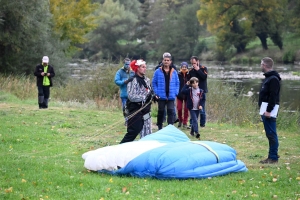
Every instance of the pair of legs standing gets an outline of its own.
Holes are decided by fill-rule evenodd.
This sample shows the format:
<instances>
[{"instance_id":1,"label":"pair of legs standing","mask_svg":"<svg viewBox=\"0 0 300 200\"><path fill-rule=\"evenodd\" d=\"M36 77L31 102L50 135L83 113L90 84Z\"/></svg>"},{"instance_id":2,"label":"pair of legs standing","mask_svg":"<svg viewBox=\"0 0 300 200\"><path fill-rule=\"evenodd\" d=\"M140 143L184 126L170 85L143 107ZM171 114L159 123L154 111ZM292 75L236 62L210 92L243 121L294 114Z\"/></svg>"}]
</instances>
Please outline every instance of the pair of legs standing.
<instances>
[{"instance_id":1,"label":"pair of legs standing","mask_svg":"<svg viewBox=\"0 0 300 200\"><path fill-rule=\"evenodd\" d=\"M266 137L268 138L269 146L268 158L265 160L261 161L261 163L277 163L279 158L278 153L278 149L279 145L277 132L276 127L276 118L268 118L264 116L261 116L263 123L265 131Z\"/></svg>"},{"instance_id":2,"label":"pair of legs standing","mask_svg":"<svg viewBox=\"0 0 300 200\"><path fill-rule=\"evenodd\" d=\"M38 89L38 99L39 109L44 109L48 108L48 104L50 95L50 86L39 86L37 87Z\"/></svg>"},{"instance_id":3,"label":"pair of legs standing","mask_svg":"<svg viewBox=\"0 0 300 200\"><path fill-rule=\"evenodd\" d=\"M191 128L190 135L195 136L200 139L200 136L198 124L198 120L200 112L200 110L190 110L190 114L191 118L190 117L191 121L190 119L191 123Z\"/></svg>"},{"instance_id":4,"label":"pair of legs standing","mask_svg":"<svg viewBox=\"0 0 300 200\"><path fill-rule=\"evenodd\" d=\"M158 110L157 121L157 125L159 130L162 129L163 121L165 110L166 107L167 109L167 123L169 124L173 124L175 120L174 114L175 110L174 100L158 100Z\"/></svg>"},{"instance_id":5,"label":"pair of legs standing","mask_svg":"<svg viewBox=\"0 0 300 200\"><path fill-rule=\"evenodd\" d=\"M186 104L186 100L177 99L177 110L179 122L178 127L182 127L181 126L183 123L183 127L187 127L187 123L189 115L189 112Z\"/></svg>"},{"instance_id":6,"label":"pair of legs standing","mask_svg":"<svg viewBox=\"0 0 300 200\"><path fill-rule=\"evenodd\" d=\"M120 143L120 144L123 143L134 141L138 134L140 134L140 138L142 138L152 133L152 130L151 125L152 127L151 117L145 120L144 119L142 114L141 113L137 113L137 114L130 118L127 122L127 132L124 137Z\"/></svg>"}]
</instances>

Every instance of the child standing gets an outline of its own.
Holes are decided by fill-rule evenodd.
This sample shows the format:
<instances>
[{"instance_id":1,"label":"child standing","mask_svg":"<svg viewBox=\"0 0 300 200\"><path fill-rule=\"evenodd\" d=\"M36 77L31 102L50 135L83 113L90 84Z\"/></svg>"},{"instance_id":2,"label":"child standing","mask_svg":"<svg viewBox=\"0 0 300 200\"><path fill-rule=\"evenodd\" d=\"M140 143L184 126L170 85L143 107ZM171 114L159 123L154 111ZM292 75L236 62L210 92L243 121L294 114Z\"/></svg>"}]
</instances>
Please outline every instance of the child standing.
<instances>
[{"instance_id":1,"label":"child standing","mask_svg":"<svg viewBox=\"0 0 300 200\"><path fill-rule=\"evenodd\" d=\"M182 89L182 94L185 94L187 98L187 108L189 109L192 123L190 135L195 136L196 136L197 139L200 139L200 135L198 125L198 121L200 113L200 112L202 109L202 108L201 104L203 100L202 97L204 90L200 89L198 85L199 80L195 77L192 77L186 84Z\"/></svg>"}]
</instances>

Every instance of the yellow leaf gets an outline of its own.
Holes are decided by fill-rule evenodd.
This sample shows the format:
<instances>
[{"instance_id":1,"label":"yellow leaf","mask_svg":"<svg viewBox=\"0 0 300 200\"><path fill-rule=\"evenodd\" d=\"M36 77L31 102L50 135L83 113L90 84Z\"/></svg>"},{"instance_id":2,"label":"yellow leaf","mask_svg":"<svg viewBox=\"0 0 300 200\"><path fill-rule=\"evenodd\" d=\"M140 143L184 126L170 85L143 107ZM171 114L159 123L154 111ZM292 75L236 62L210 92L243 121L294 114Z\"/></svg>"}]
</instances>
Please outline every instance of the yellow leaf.
<instances>
[{"instance_id":1,"label":"yellow leaf","mask_svg":"<svg viewBox=\"0 0 300 200\"><path fill-rule=\"evenodd\" d=\"M300 180L300 177L297 177L296 180Z\"/></svg>"},{"instance_id":2,"label":"yellow leaf","mask_svg":"<svg viewBox=\"0 0 300 200\"><path fill-rule=\"evenodd\" d=\"M22 179L22 183L26 183L27 181L24 179Z\"/></svg>"},{"instance_id":3,"label":"yellow leaf","mask_svg":"<svg viewBox=\"0 0 300 200\"><path fill-rule=\"evenodd\" d=\"M109 192L110 190L110 188L108 188L107 187L106 192Z\"/></svg>"},{"instance_id":4,"label":"yellow leaf","mask_svg":"<svg viewBox=\"0 0 300 200\"><path fill-rule=\"evenodd\" d=\"M7 193L11 193L13 191L13 187L9 187L11 188L5 189L6 194Z\"/></svg>"},{"instance_id":5,"label":"yellow leaf","mask_svg":"<svg viewBox=\"0 0 300 200\"><path fill-rule=\"evenodd\" d=\"M124 188L123 186L122 191L124 194L127 190L127 188L125 187Z\"/></svg>"},{"instance_id":6,"label":"yellow leaf","mask_svg":"<svg viewBox=\"0 0 300 200\"><path fill-rule=\"evenodd\" d=\"M273 182L276 182L277 180L277 178L273 178Z\"/></svg>"},{"instance_id":7,"label":"yellow leaf","mask_svg":"<svg viewBox=\"0 0 300 200\"><path fill-rule=\"evenodd\" d=\"M113 181L113 179L111 177L109 181L111 184Z\"/></svg>"}]
</instances>

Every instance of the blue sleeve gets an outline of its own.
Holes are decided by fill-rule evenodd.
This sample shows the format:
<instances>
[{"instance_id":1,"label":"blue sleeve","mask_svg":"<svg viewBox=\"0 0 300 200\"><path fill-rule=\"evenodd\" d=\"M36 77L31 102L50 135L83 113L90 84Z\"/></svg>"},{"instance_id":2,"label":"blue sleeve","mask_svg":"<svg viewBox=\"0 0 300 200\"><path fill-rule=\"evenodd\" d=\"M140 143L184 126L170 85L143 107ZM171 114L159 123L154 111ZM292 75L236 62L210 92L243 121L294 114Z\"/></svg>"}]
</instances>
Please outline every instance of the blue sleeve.
<instances>
[{"instance_id":1,"label":"blue sleeve","mask_svg":"<svg viewBox=\"0 0 300 200\"><path fill-rule=\"evenodd\" d=\"M180 85L180 83L177 71L175 71L176 73L176 97L179 93Z\"/></svg>"},{"instance_id":2,"label":"blue sleeve","mask_svg":"<svg viewBox=\"0 0 300 200\"><path fill-rule=\"evenodd\" d=\"M189 93L189 89L190 91L189 87L190 86L185 84L182 89L181 92L183 94L188 95Z\"/></svg>"},{"instance_id":3,"label":"blue sleeve","mask_svg":"<svg viewBox=\"0 0 300 200\"><path fill-rule=\"evenodd\" d=\"M124 84L124 81L122 81L120 70L119 69L116 73L115 78L115 85L116 83L119 87L120 86Z\"/></svg>"},{"instance_id":4,"label":"blue sleeve","mask_svg":"<svg viewBox=\"0 0 300 200\"><path fill-rule=\"evenodd\" d=\"M155 94L159 93L158 92L158 85L157 76L158 76L157 73L158 75L157 71L157 69L154 73L152 80L152 87Z\"/></svg>"}]
</instances>

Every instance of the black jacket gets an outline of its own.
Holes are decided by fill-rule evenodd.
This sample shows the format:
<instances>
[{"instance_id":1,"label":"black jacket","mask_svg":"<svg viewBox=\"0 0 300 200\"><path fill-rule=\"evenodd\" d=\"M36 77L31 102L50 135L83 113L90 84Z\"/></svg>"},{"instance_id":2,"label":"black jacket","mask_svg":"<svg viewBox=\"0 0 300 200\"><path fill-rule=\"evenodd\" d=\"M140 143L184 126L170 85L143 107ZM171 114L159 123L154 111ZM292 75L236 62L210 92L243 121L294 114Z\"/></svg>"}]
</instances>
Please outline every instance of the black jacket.
<instances>
[{"instance_id":1,"label":"black jacket","mask_svg":"<svg viewBox=\"0 0 300 200\"><path fill-rule=\"evenodd\" d=\"M262 102L267 102L268 104L266 111L269 112L271 112L276 104L280 105L279 104L280 98L280 83L281 79L280 76L277 71L270 71L264 74L265 78L263 81L259 94L259 101L258 103L260 108Z\"/></svg>"},{"instance_id":2,"label":"black jacket","mask_svg":"<svg viewBox=\"0 0 300 200\"><path fill-rule=\"evenodd\" d=\"M178 99L182 100L186 100L186 95L182 94L182 92L181 92L183 87L184 87L185 84L186 86L186 82L190 80L190 74L188 72L185 74L181 72L179 72L178 75L179 80L180 84L179 93L177 97Z\"/></svg>"},{"instance_id":3,"label":"black jacket","mask_svg":"<svg viewBox=\"0 0 300 200\"><path fill-rule=\"evenodd\" d=\"M197 72L194 68L189 71L190 77L194 77L198 78L199 82L199 88L203 89L205 94L206 93L208 92L207 81L208 71L206 67L201 65L200 64L200 68Z\"/></svg>"},{"instance_id":4,"label":"black jacket","mask_svg":"<svg viewBox=\"0 0 300 200\"><path fill-rule=\"evenodd\" d=\"M40 65L37 65L35 69L34 74L37 77L36 82L37 86L43 86L43 77L45 77L40 74L43 72L44 72L44 66L42 64L38 64ZM50 73L50 77L49 75L48 77L50 81L50 87L54 86L53 85L52 81L52 77L56 76L55 75L54 68L50 65L48 65L47 73Z\"/></svg>"}]
</instances>

